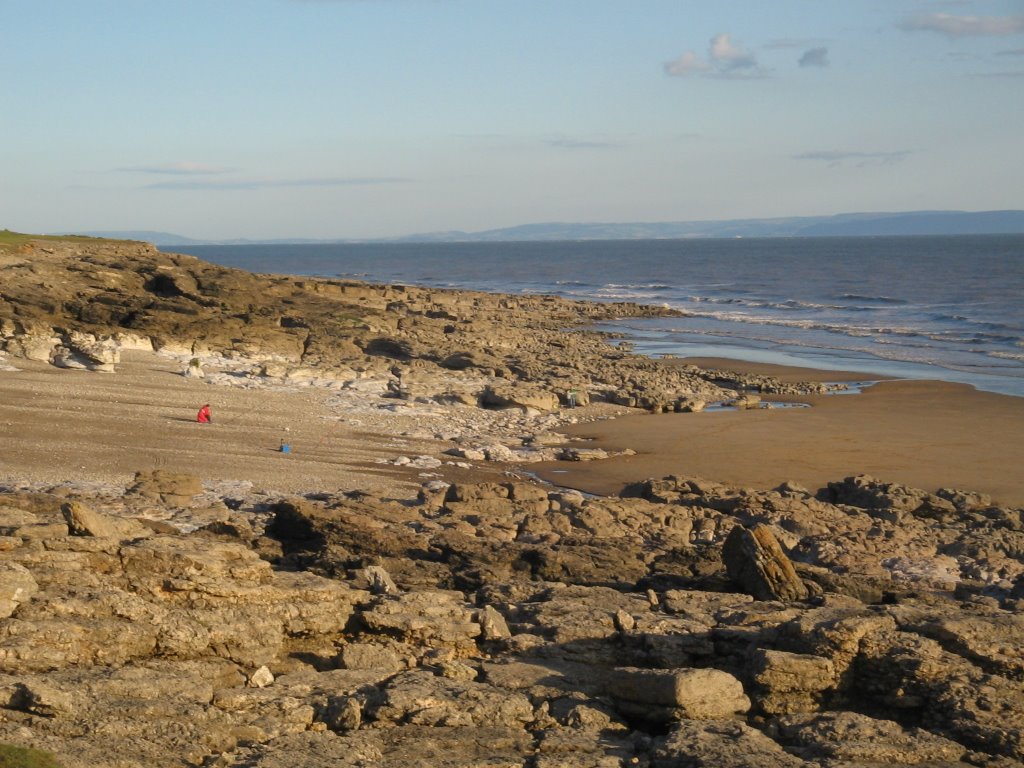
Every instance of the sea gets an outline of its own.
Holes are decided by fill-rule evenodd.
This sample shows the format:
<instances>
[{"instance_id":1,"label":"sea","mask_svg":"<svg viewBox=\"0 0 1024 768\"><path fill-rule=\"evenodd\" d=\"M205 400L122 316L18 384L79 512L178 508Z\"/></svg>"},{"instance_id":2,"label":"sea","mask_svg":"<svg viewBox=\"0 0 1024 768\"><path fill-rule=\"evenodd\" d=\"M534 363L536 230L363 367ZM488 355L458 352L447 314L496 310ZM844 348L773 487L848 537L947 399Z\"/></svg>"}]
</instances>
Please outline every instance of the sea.
<instances>
[{"instance_id":1,"label":"sea","mask_svg":"<svg viewBox=\"0 0 1024 768\"><path fill-rule=\"evenodd\" d=\"M600 302L637 302L675 308L686 316L624 320L600 325L616 341L629 341L637 352L652 356L715 357L914 379L932 379L969 384L986 391L1024 397L1024 235L936 236L503 242L387 243L175 246L164 249L188 253L217 264L262 272L520 294L547 294Z\"/></svg>"}]
</instances>

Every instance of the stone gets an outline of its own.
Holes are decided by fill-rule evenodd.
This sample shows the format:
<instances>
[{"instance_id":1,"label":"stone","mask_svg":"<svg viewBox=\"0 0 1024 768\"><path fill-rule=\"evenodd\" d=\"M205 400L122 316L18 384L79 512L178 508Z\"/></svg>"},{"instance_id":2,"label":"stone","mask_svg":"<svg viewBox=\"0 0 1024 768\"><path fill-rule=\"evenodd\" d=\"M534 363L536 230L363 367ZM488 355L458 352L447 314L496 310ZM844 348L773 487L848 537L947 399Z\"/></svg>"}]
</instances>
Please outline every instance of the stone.
<instances>
[{"instance_id":1,"label":"stone","mask_svg":"<svg viewBox=\"0 0 1024 768\"><path fill-rule=\"evenodd\" d=\"M572 461L581 462L607 459L610 455L603 449L593 448L565 447L559 450L557 454L557 459L563 461Z\"/></svg>"},{"instance_id":2,"label":"stone","mask_svg":"<svg viewBox=\"0 0 1024 768\"><path fill-rule=\"evenodd\" d=\"M137 495L145 498L157 500L165 504L184 507L191 506L195 497L203 492L202 485L198 477L189 474L168 472L163 470L137 471L133 483L125 493L132 495Z\"/></svg>"},{"instance_id":3,"label":"stone","mask_svg":"<svg viewBox=\"0 0 1024 768\"><path fill-rule=\"evenodd\" d=\"M512 635L504 616L494 608L488 605L479 610L476 617L481 629L480 636L482 640L500 640L512 637Z\"/></svg>"},{"instance_id":4,"label":"stone","mask_svg":"<svg viewBox=\"0 0 1024 768\"><path fill-rule=\"evenodd\" d=\"M19 606L32 598L38 591L39 587L31 572L21 564L0 561L0 619L4 619L12 615Z\"/></svg>"},{"instance_id":5,"label":"stone","mask_svg":"<svg viewBox=\"0 0 1024 768\"><path fill-rule=\"evenodd\" d=\"M59 337L47 334L27 334L7 340L5 347L6 352L13 357L20 357L30 360L44 362L50 362L54 349L59 342Z\"/></svg>"},{"instance_id":6,"label":"stone","mask_svg":"<svg viewBox=\"0 0 1024 768\"><path fill-rule=\"evenodd\" d=\"M248 686L257 688L264 688L274 683L274 676L267 666L263 665L252 674L248 680Z\"/></svg>"},{"instance_id":7,"label":"stone","mask_svg":"<svg viewBox=\"0 0 1024 768\"><path fill-rule=\"evenodd\" d=\"M151 532L146 527L134 520L120 519L115 519L94 511L79 502L71 501L63 504L61 509L68 526L69 533L74 536L87 536L123 539L145 537Z\"/></svg>"},{"instance_id":8,"label":"stone","mask_svg":"<svg viewBox=\"0 0 1024 768\"><path fill-rule=\"evenodd\" d=\"M635 618L630 614L620 609L615 612L613 620L616 628L619 632L632 632L636 627L637 623Z\"/></svg>"},{"instance_id":9,"label":"stone","mask_svg":"<svg viewBox=\"0 0 1024 768\"><path fill-rule=\"evenodd\" d=\"M749 410L761 408L762 401L760 396L748 393L738 396L725 404L738 410Z\"/></svg>"},{"instance_id":10,"label":"stone","mask_svg":"<svg viewBox=\"0 0 1024 768\"><path fill-rule=\"evenodd\" d=\"M714 669L655 670L648 669L623 668L608 672L605 688L607 694L613 698L618 709L632 715L642 714L653 719L670 720L684 719L706 720L720 719L747 712L751 705L739 680L729 673Z\"/></svg>"},{"instance_id":11,"label":"stone","mask_svg":"<svg viewBox=\"0 0 1024 768\"><path fill-rule=\"evenodd\" d=\"M486 387L481 396L481 402L485 407L500 408L516 408L544 412L557 410L559 406L558 396L554 393L523 385L514 386L508 385L494 385Z\"/></svg>"},{"instance_id":12,"label":"stone","mask_svg":"<svg viewBox=\"0 0 1024 768\"><path fill-rule=\"evenodd\" d=\"M946 498L917 489L893 483L884 483L868 475L858 475L845 478L842 482L830 482L821 495L833 504L846 504L867 509L873 516L886 518L895 521L902 519L902 515L907 513L924 517L943 518L956 512L956 505Z\"/></svg>"},{"instance_id":13,"label":"stone","mask_svg":"<svg viewBox=\"0 0 1024 768\"><path fill-rule=\"evenodd\" d=\"M331 730L341 733L358 730L362 722L362 708L358 699L351 696L341 696L328 699L327 706L323 717L324 721Z\"/></svg>"},{"instance_id":14,"label":"stone","mask_svg":"<svg viewBox=\"0 0 1024 768\"><path fill-rule=\"evenodd\" d=\"M807 588L797 575L790 561L767 526L757 525L752 530L737 526L731 531L724 544L722 555L729 576L747 592L759 600L774 600L791 601L805 599L809 594Z\"/></svg>"},{"instance_id":15,"label":"stone","mask_svg":"<svg viewBox=\"0 0 1024 768\"><path fill-rule=\"evenodd\" d=\"M69 715L75 711L74 701L72 695L48 683L37 681L29 683L18 683L15 687L15 693L10 702L11 708L48 718Z\"/></svg>"},{"instance_id":16,"label":"stone","mask_svg":"<svg viewBox=\"0 0 1024 768\"><path fill-rule=\"evenodd\" d=\"M398 588L388 572L382 566L368 566L363 572L369 584L370 590L373 594L380 595L395 594L399 592Z\"/></svg>"},{"instance_id":17,"label":"stone","mask_svg":"<svg viewBox=\"0 0 1024 768\"><path fill-rule=\"evenodd\" d=\"M111 341L99 341L92 335L72 331L65 336L63 343L54 350L51 356L51 362L57 367L107 372L114 372L116 364L120 361L120 352L117 344Z\"/></svg>"},{"instance_id":18,"label":"stone","mask_svg":"<svg viewBox=\"0 0 1024 768\"><path fill-rule=\"evenodd\" d=\"M197 379L201 379L205 378L205 373L200 363L195 358L195 364L190 362L183 370L182 375L187 378Z\"/></svg>"},{"instance_id":19,"label":"stone","mask_svg":"<svg viewBox=\"0 0 1024 768\"><path fill-rule=\"evenodd\" d=\"M750 678L755 683L754 701L763 713L770 715L788 714L818 711L825 693L838 686L839 679L833 662L829 658L760 648L755 652L750 664Z\"/></svg>"}]
</instances>

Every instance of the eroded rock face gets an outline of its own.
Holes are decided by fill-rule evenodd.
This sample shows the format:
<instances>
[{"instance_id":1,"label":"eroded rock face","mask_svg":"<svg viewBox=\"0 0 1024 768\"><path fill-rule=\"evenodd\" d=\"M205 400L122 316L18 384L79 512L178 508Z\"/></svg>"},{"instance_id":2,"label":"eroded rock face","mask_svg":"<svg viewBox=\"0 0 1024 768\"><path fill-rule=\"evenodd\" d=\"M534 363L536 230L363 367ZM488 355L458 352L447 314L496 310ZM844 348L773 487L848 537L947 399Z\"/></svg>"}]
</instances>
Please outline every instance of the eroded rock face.
<instances>
[{"instance_id":1,"label":"eroded rock face","mask_svg":"<svg viewBox=\"0 0 1024 768\"><path fill-rule=\"evenodd\" d=\"M144 512L173 522L199 481L139 474L152 493L0 493L0 741L51 749L68 768L151 765L291 766L388 764L576 766L637 764L679 766L1011 764L1024 759L1021 612L1013 583L971 581L979 564L962 555L958 594L932 589L917 571L894 569L878 603L826 590L824 574L856 580L885 569L891 552L857 533L881 528L909 556L928 557L921 541L935 521L912 515L894 523L874 515L885 500L874 494L868 508L830 504L797 487L754 493L693 479L669 478L637 486L641 497L593 499L518 482L452 486L442 494L403 503L358 494L277 500L235 496L232 528L157 533L135 518ZM801 598L754 597L726 575L728 541L762 525L791 538L790 551L816 574L818 589ZM1005 531L1011 510L981 516L967 509L948 519L939 545L967 551L988 518ZM986 549L1004 571L1019 561ZM893 504L919 495L893 488ZM845 525L825 534L820 523Z\"/></svg>"}]
</instances>

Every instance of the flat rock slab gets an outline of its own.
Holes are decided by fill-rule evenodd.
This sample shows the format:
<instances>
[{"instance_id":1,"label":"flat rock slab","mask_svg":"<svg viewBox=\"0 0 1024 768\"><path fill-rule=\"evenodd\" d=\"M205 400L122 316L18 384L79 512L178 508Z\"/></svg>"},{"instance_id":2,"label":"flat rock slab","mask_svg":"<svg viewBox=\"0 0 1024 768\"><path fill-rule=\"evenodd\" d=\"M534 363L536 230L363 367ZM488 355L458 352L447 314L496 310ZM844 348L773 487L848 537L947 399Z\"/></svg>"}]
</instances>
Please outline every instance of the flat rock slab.
<instances>
[{"instance_id":1,"label":"flat rock slab","mask_svg":"<svg viewBox=\"0 0 1024 768\"><path fill-rule=\"evenodd\" d=\"M747 712L751 705L739 680L730 674L716 669L657 670L632 668L622 668L611 671L605 689L616 701L616 705L627 714L649 715L655 719L720 719Z\"/></svg>"}]
</instances>

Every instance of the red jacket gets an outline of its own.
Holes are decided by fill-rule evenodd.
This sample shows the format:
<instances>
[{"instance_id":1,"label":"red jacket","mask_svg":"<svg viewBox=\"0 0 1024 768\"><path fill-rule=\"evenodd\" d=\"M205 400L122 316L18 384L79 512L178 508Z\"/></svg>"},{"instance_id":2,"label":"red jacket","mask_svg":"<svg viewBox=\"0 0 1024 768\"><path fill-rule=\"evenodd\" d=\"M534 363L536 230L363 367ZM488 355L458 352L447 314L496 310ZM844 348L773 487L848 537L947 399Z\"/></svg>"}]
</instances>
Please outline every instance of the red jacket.
<instances>
[{"instance_id":1,"label":"red jacket","mask_svg":"<svg viewBox=\"0 0 1024 768\"><path fill-rule=\"evenodd\" d=\"M197 421L200 423L210 423L212 420L210 411L209 406L205 405L198 411L197 417Z\"/></svg>"}]
</instances>

